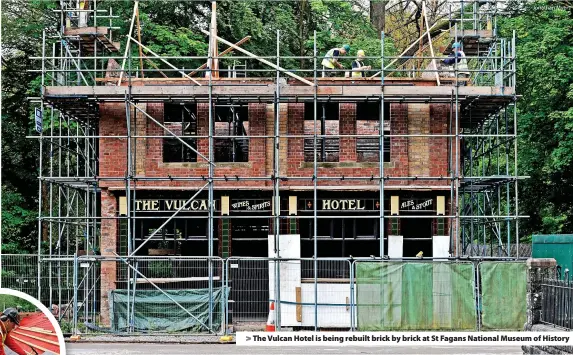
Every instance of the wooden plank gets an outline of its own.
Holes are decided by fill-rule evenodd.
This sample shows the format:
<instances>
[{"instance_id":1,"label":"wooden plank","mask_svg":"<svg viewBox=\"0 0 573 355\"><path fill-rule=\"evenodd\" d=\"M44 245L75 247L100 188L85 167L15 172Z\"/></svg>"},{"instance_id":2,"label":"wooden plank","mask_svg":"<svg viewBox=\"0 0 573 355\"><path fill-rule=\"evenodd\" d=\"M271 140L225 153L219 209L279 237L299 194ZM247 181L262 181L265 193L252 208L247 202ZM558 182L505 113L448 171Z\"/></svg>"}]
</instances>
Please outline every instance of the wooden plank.
<instances>
[{"instance_id":1,"label":"wooden plank","mask_svg":"<svg viewBox=\"0 0 573 355\"><path fill-rule=\"evenodd\" d=\"M187 282L204 281L208 281L210 277L188 277L186 278L146 278L148 279L138 278L136 282L137 283L147 283L162 284L180 282ZM215 281L217 281L221 280L219 276L215 276L211 279ZM133 279L130 279L131 283Z\"/></svg>"},{"instance_id":2,"label":"wooden plank","mask_svg":"<svg viewBox=\"0 0 573 355\"><path fill-rule=\"evenodd\" d=\"M159 72L164 78L168 78L166 74L161 71L153 61L146 56L144 55L146 54L141 53L141 54L155 69L159 71ZM141 50L141 47L140 48Z\"/></svg>"},{"instance_id":3,"label":"wooden plank","mask_svg":"<svg viewBox=\"0 0 573 355\"><path fill-rule=\"evenodd\" d=\"M140 24L139 9L137 9L136 12L137 23L137 27L138 41L141 42L141 29ZM143 63L143 58L142 47L140 44L139 49L140 63L141 77L144 78Z\"/></svg>"},{"instance_id":4,"label":"wooden plank","mask_svg":"<svg viewBox=\"0 0 573 355\"><path fill-rule=\"evenodd\" d=\"M158 256L175 255L175 250L173 249L148 249L148 255L151 256Z\"/></svg>"},{"instance_id":5,"label":"wooden plank","mask_svg":"<svg viewBox=\"0 0 573 355\"><path fill-rule=\"evenodd\" d=\"M67 36L71 36L78 35L76 36L87 35L107 35L108 33L108 28L106 27L101 26L95 27L91 26L93 27L70 28L65 29L64 34Z\"/></svg>"},{"instance_id":6,"label":"wooden plank","mask_svg":"<svg viewBox=\"0 0 573 355\"><path fill-rule=\"evenodd\" d=\"M18 329L21 329L33 332L45 334L49 335L58 336L52 331L51 331L41 328L35 327L31 327L19 326Z\"/></svg>"},{"instance_id":7,"label":"wooden plank","mask_svg":"<svg viewBox=\"0 0 573 355\"><path fill-rule=\"evenodd\" d=\"M39 349L45 352L51 352L51 350L29 342L15 336L12 336L12 338L17 340L35 349ZM59 342L58 345L59 347Z\"/></svg>"},{"instance_id":8,"label":"wooden plank","mask_svg":"<svg viewBox=\"0 0 573 355\"><path fill-rule=\"evenodd\" d=\"M196 79L190 77L179 69L164 59L162 58L150 49L144 45L140 42L136 40L128 34L128 38L132 41L139 45L144 49L163 62L172 68L176 70L185 77L192 81L198 85L201 86L201 84L195 80Z\"/></svg>"},{"instance_id":9,"label":"wooden plank","mask_svg":"<svg viewBox=\"0 0 573 355\"><path fill-rule=\"evenodd\" d=\"M133 17L132 15L129 31L127 38L127 41L125 51L123 57L120 74L119 79L117 83L118 86L121 85L122 80L126 62L129 49L130 49L130 41L132 32L134 25L137 10L139 1L135 1L133 11Z\"/></svg>"},{"instance_id":10,"label":"wooden plank","mask_svg":"<svg viewBox=\"0 0 573 355\"><path fill-rule=\"evenodd\" d=\"M314 86L314 83L311 82L283 68L278 66L273 63L258 56L246 50L236 46L232 43L218 36L214 36L217 40L228 45L245 54L256 59L265 64L271 66L271 67L280 71L287 75L299 80L304 83L310 86ZM204 34L209 35L209 32L205 31L206 30L201 30Z\"/></svg>"},{"instance_id":11,"label":"wooden plank","mask_svg":"<svg viewBox=\"0 0 573 355\"><path fill-rule=\"evenodd\" d=\"M18 331L18 329L17 329L13 331L13 333L30 338L35 339L40 341L45 342L50 344L59 346L59 342L32 335L26 334ZM52 335L57 337L57 335L56 334L52 334Z\"/></svg>"},{"instance_id":12,"label":"wooden plank","mask_svg":"<svg viewBox=\"0 0 573 355\"><path fill-rule=\"evenodd\" d=\"M457 34L457 38L461 39L464 37L473 37L488 38L492 38L493 36L493 31L491 30L472 30L468 29L462 30L458 29ZM453 29L450 29L450 36L453 40L456 36L456 33L455 28L451 28Z\"/></svg>"},{"instance_id":13,"label":"wooden plank","mask_svg":"<svg viewBox=\"0 0 573 355\"><path fill-rule=\"evenodd\" d=\"M296 321L298 322L302 322L302 306L301 287L295 287L295 292L296 312Z\"/></svg>"},{"instance_id":14,"label":"wooden plank","mask_svg":"<svg viewBox=\"0 0 573 355\"><path fill-rule=\"evenodd\" d=\"M197 74L197 72L207 67L207 63L205 63L198 68L188 74L190 76ZM251 38L251 36L247 36L240 40L241 41L235 43L236 46L240 46ZM219 54L219 57L223 56L233 51L235 49L231 47L228 47L228 48Z\"/></svg>"},{"instance_id":15,"label":"wooden plank","mask_svg":"<svg viewBox=\"0 0 573 355\"><path fill-rule=\"evenodd\" d=\"M435 57L434 49L433 48L432 39L429 30L429 24L427 16L427 12L425 4L425 1L422 1L422 9L423 15L425 22L426 28L428 28L428 31L426 31L430 48L431 54L432 57ZM434 58L432 58L432 62L435 71L435 75L438 87L440 84L439 74L437 71L437 66L436 62Z\"/></svg>"}]
</instances>

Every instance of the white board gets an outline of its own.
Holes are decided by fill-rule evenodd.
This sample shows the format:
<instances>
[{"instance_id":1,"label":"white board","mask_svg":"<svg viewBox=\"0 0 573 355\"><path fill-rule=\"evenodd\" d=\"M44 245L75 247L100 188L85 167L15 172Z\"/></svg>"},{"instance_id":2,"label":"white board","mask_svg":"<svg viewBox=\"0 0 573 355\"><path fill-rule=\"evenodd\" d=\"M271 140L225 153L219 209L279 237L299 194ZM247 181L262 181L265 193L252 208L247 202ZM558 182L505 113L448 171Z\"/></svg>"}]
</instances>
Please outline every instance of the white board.
<instances>
[{"instance_id":1,"label":"white board","mask_svg":"<svg viewBox=\"0 0 573 355\"><path fill-rule=\"evenodd\" d=\"M391 258L402 258L403 256L403 236L392 235L388 235L388 256Z\"/></svg>"},{"instance_id":2,"label":"white board","mask_svg":"<svg viewBox=\"0 0 573 355\"><path fill-rule=\"evenodd\" d=\"M350 328L350 307L340 305L350 304L350 282L345 283L317 283L317 297L319 305L317 317L319 327L336 328ZM301 300L304 305L302 307L302 326L314 326L315 322L314 299L315 301L315 287L314 283L303 283L301 291ZM356 296L356 288L354 288L354 296ZM356 321L356 312L354 312L354 318ZM333 304L332 306L323 304Z\"/></svg>"},{"instance_id":3,"label":"white board","mask_svg":"<svg viewBox=\"0 0 573 355\"><path fill-rule=\"evenodd\" d=\"M434 258L438 258L442 257L446 258L450 256L449 252L450 244L450 237L448 236L433 236L432 242L433 246L432 254Z\"/></svg>"},{"instance_id":4,"label":"white board","mask_svg":"<svg viewBox=\"0 0 573 355\"><path fill-rule=\"evenodd\" d=\"M281 261L279 269L280 291L280 298L281 326L288 326L301 325L296 320L296 288L301 286L301 260L291 260L289 261ZM279 256L284 259L293 258L300 258L300 235L279 235ZM276 270L274 261L269 261L269 299L275 300L275 274ZM276 257L275 248L275 237L269 234L268 250L268 254L270 258ZM275 312L279 308L275 302Z\"/></svg>"}]
</instances>

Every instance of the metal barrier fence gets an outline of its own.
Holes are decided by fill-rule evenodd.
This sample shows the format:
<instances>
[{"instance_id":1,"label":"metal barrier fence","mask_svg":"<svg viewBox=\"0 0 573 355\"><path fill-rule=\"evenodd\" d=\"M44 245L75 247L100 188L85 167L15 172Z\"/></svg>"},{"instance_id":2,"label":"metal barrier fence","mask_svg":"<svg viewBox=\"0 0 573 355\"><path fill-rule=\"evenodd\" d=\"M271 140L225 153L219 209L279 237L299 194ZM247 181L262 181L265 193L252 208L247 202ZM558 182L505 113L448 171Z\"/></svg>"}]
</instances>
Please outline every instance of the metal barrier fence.
<instances>
[{"instance_id":1,"label":"metal barrier fence","mask_svg":"<svg viewBox=\"0 0 573 355\"><path fill-rule=\"evenodd\" d=\"M568 329L573 329L573 277L566 271L563 280L555 276L542 280L541 287L542 291L541 310L540 322Z\"/></svg>"},{"instance_id":2,"label":"metal barrier fence","mask_svg":"<svg viewBox=\"0 0 573 355\"><path fill-rule=\"evenodd\" d=\"M270 306L274 302L276 328L362 330L387 329L513 329L525 312L515 304L525 304L524 264L520 262L465 260L401 260L322 258L256 258L238 257L222 258L167 256L108 257L94 256L46 258L38 262L37 255L2 255L2 287L17 289L37 297L56 314L65 332L122 334L126 333L157 334L179 332L199 334L222 334L241 329L262 329L269 318ZM571 328L571 317L573 286L570 280L564 283L548 280L543 286L547 288L542 321ZM511 320L507 325L501 318Z\"/></svg>"}]
</instances>

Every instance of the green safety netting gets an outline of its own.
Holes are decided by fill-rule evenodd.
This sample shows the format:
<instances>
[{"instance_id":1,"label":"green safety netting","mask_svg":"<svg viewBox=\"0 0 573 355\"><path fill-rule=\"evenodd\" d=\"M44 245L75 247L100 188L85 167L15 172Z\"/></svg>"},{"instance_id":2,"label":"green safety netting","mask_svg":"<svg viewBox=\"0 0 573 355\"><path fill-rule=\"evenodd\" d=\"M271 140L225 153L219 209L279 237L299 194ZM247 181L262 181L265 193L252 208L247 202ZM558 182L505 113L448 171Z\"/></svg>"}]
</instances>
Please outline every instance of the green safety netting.
<instances>
[{"instance_id":1,"label":"green safety netting","mask_svg":"<svg viewBox=\"0 0 573 355\"><path fill-rule=\"evenodd\" d=\"M481 282L482 304L482 329L503 330L511 329L522 330L526 320L526 282L527 284L526 273L527 268L524 262L500 262L486 262L480 263L479 268Z\"/></svg>"},{"instance_id":2,"label":"green safety netting","mask_svg":"<svg viewBox=\"0 0 573 355\"><path fill-rule=\"evenodd\" d=\"M205 326L209 327L209 289L181 289L177 290L164 290L173 300L169 299L165 294L157 290L137 290L135 298L134 319L134 330L139 331L169 332L188 331L198 332L208 330ZM112 331L124 331L128 328L127 315L128 290L112 290L109 297ZM217 330L221 327L224 309L223 304L223 288L212 288L212 330ZM129 299L131 309L133 298L133 291ZM173 299L186 309L188 313L176 304ZM225 290L227 297L229 289Z\"/></svg>"},{"instance_id":3,"label":"green safety netting","mask_svg":"<svg viewBox=\"0 0 573 355\"><path fill-rule=\"evenodd\" d=\"M474 292L474 269L471 263L436 262L432 263L410 262L406 263L396 262L358 262L356 266L356 291L357 325L359 330L367 331L378 330L459 330L476 328L476 312Z\"/></svg>"}]
</instances>

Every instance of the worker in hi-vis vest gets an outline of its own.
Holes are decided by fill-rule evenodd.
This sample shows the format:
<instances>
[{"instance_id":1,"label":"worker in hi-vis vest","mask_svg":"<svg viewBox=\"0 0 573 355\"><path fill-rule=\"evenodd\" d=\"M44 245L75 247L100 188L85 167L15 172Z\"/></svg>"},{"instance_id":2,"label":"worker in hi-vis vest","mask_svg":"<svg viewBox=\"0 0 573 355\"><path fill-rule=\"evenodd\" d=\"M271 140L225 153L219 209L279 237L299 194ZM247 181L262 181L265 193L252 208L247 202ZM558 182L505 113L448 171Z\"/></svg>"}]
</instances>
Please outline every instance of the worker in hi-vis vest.
<instances>
[{"instance_id":1,"label":"worker in hi-vis vest","mask_svg":"<svg viewBox=\"0 0 573 355\"><path fill-rule=\"evenodd\" d=\"M336 72L334 71L337 67L343 70L344 66L338 62L338 56L347 54L350 50L350 47L347 43L340 48L334 48L329 50L322 61L323 70L322 73L322 77L329 77L334 76Z\"/></svg>"},{"instance_id":2,"label":"worker in hi-vis vest","mask_svg":"<svg viewBox=\"0 0 573 355\"><path fill-rule=\"evenodd\" d=\"M19 355L28 355L29 353L23 350L17 342L11 336L11 331L15 329L19 325L20 321L20 317L17 310L14 308L8 308L0 315L0 331L2 342L0 349L0 355L5 355L4 347L6 346L11 350Z\"/></svg>"},{"instance_id":3,"label":"worker in hi-vis vest","mask_svg":"<svg viewBox=\"0 0 573 355\"><path fill-rule=\"evenodd\" d=\"M453 51L448 58L442 60L442 63L446 65L456 65L455 69L457 69L459 79L460 78L469 78L470 74L465 53L461 49L461 44L456 42L452 44Z\"/></svg>"},{"instance_id":4,"label":"worker in hi-vis vest","mask_svg":"<svg viewBox=\"0 0 573 355\"><path fill-rule=\"evenodd\" d=\"M363 58L365 57L365 53L364 50L358 50L357 54L357 58L352 62L352 77L355 78L360 77L364 77L366 76L365 71L371 69L371 66L365 66L363 62Z\"/></svg>"}]
</instances>

